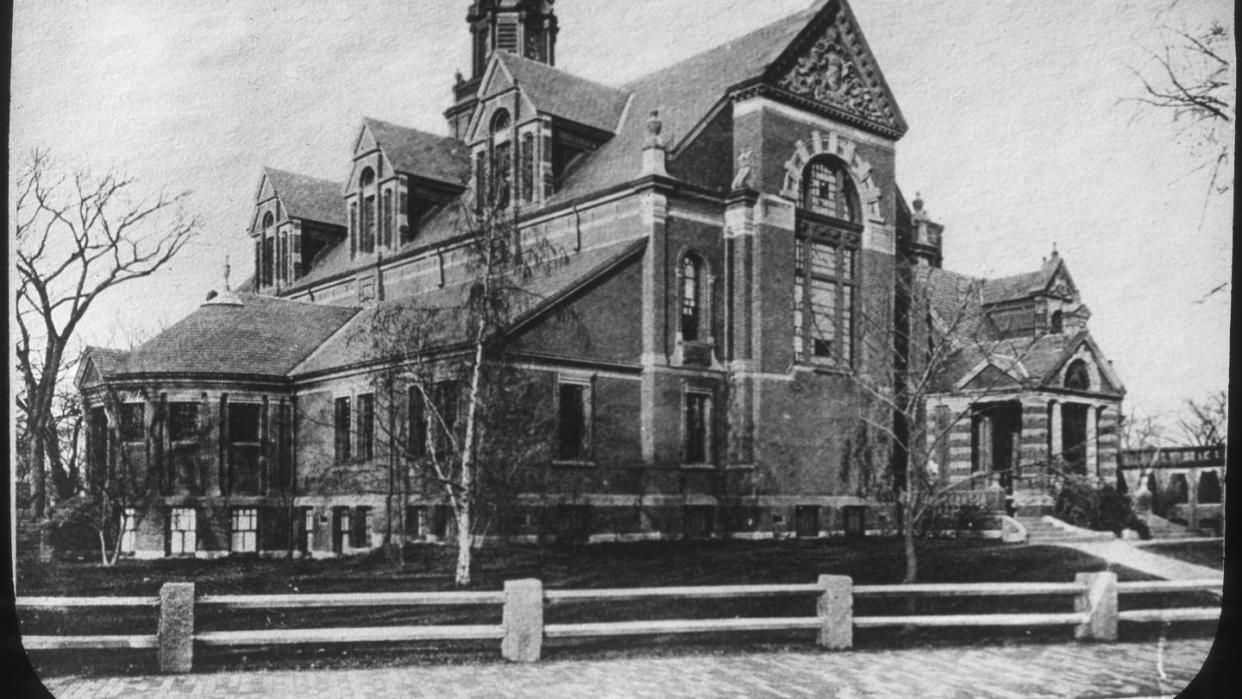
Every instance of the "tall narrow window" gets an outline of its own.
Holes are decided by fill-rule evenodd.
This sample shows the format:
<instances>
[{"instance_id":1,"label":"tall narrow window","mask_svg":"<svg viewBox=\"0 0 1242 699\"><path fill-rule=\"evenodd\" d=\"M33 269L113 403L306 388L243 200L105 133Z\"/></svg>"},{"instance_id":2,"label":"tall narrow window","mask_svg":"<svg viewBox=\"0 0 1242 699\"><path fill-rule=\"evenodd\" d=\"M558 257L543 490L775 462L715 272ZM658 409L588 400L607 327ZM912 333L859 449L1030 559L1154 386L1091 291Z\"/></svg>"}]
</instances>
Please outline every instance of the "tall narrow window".
<instances>
[{"instance_id":1,"label":"tall narrow window","mask_svg":"<svg viewBox=\"0 0 1242 699\"><path fill-rule=\"evenodd\" d=\"M382 223L383 238L382 236L382 245L386 247L391 247L393 242L393 193L390 188L384 192L383 198Z\"/></svg>"},{"instance_id":2,"label":"tall narrow window","mask_svg":"<svg viewBox=\"0 0 1242 699\"><path fill-rule=\"evenodd\" d=\"M695 256L687 255L682 262L681 320L680 324L682 339L687 342L700 340L700 335L702 300L701 295L701 264Z\"/></svg>"},{"instance_id":3,"label":"tall narrow window","mask_svg":"<svg viewBox=\"0 0 1242 699\"><path fill-rule=\"evenodd\" d=\"M120 435L123 442L140 442L144 440L145 433L144 418L144 404L139 402L123 404L120 409Z\"/></svg>"},{"instance_id":4,"label":"tall narrow window","mask_svg":"<svg viewBox=\"0 0 1242 699\"><path fill-rule=\"evenodd\" d=\"M264 216L262 224L261 283L265 286L270 286L273 282L274 254L274 218L271 212L267 212Z\"/></svg>"},{"instance_id":5,"label":"tall narrow window","mask_svg":"<svg viewBox=\"0 0 1242 699\"><path fill-rule=\"evenodd\" d=\"M194 402L169 402L168 407L168 428L170 442L189 442L196 441L198 437L198 418L199 404Z\"/></svg>"},{"instance_id":6,"label":"tall narrow window","mask_svg":"<svg viewBox=\"0 0 1242 699\"><path fill-rule=\"evenodd\" d=\"M351 245L351 256L357 254L359 245L360 233L358 226L358 208L356 202L349 205L349 229Z\"/></svg>"},{"instance_id":7,"label":"tall narrow window","mask_svg":"<svg viewBox=\"0 0 1242 699\"><path fill-rule=\"evenodd\" d=\"M370 548L371 544L370 535L370 523L369 519L370 507L364 506L360 506L356 508L355 515L352 521L353 527L351 534L351 547L357 549Z\"/></svg>"},{"instance_id":8,"label":"tall narrow window","mask_svg":"<svg viewBox=\"0 0 1242 699\"><path fill-rule=\"evenodd\" d=\"M458 400L458 385L456 381L443 381L437 383L434 388L435 407L437 415L432 417L436 442L437 451L444 452L451 448L450 434L454 434L457 420Z\"/></svg>"},{"instance_id":9,"label":"tall narrow window","mask_svg":"<svg viewBox=\"0 0 1242 699\"><path fill-rule=\"evenodd\" d=\"M509 205L512 191L512 166L513 150L510 133L512 122L509 111L501 109L496 111L491 121L492 173L490 203L497 208L504 208Z\"/></svg>"},{"instance_id":10,"label":"tall narrow window","mask_svg":"<svg viewBox=\"0 0 1242 699\"><path fill-rule=\"evenodd\" d=\"M169 513L168 551L170 555L191 555L195 553L197 545L196 511L192 508L172 508Z\"/></svg>"},{"instance_id":11,"label":"tall narrow window","mask_svg":"<svg viewBox=\"0 0 1242 699\"><path fill-rule=\"evenodd\" d=\"M561 383L558 392L558 422L557 429L558 443L557 456L561 461L578 461L586 458L589 431L588 418L588 385L573 383Z\"/></svg>"},{"instance_id":12,"label":"tall narrow window","mask_svg":"<svg viewBox=\"0 0 1242 699\"><path fill-rule=\"evenodd\" d=\"M358 457L362 459L370 459L374 457L375 417L375 403L374 394L363 394L358 396Z\"/></svg>"},{"instance_id":13,"label":"tall narrow window","mask_svg":"<svg viewBox=\"0 0 1242 699\"><path fill-rule=\"evenodd\" d=\"M534 157L534 133L527 133L522 136L521 157L521 191L522 201L528 203L533 201L534 195L535 164Z\"/></svg>"},{"instance_id":14,"label":"tall narrow window","mask_svg":"<svg viewBox=\"0 0 1242 699\"><path fill-rule=\"evenodd\" d=\"M262 452L261 435L262 405L253 403L237 403L230 402L228 406L229 492L236 494L259 495L261 490L261 463L260 456Z\"/></svg>"},{"instance_id":15,"label":"tall narrow window","mask_svg":"<svg viewBox=\"0 0 1242 699\"><path fill-rule=\"evenodd\" d=\"M425 406L421 390L416 386L411 386L408 390L408 404L409 408L408 415L408 451L411 458L418 458L426 455L427 445L427 427Z\"/></svg>"},{"instance_id":16,"label":"tall narrow window","mask_svg":"<svg viewBox=\"0 0 1242 699\"><path fill-rule=\"evenodd\" d=\"M336 398L334 405L334 414L335 458L336 462L341 463L349 460L351 453L351 406L349 397Z\"/></svg>"},{"instance_id":17,"label":"tall narrow window","mask_svg":"<svg viewBox=\"0 0 1242 699\"><path fill-rule=\"evenodd\" d=\"M362 212L359 251L363 253L369 253L374 251L377 237L376 224L376 196L372 188L375 182L375 173L372 168L367 167L362 170L359 179L359 188L362 201Z\"/></svg>"},{"instance_id":18,"label":"tall narrow window","mask_svg":"<svg viewBox=\"0 0 1242 699\"><path fill-rule=\"evenodd\" d=\"M708 395L699 393L686 393L685 400L684 435L684 461L688 464L702 464L708 462L709 416L710 399Z\"/></svg>"},{"instance_id":19,"label":"tall narrow window","mask_svg":"<svg viewBox=\"0 0 1242 699\"><path fill-rule=\"evenodd\" d=\"M333 518L332 539L333 551L336 553L342 553L345 547L351 545L351 520L349 507L338 506L333 508Z\"/></svg>"},{"instance_id":20,"label":"tall narrow window","mask_svg":"<svg viewBox=\"0 0 1242 699\"><path fill-rule=\"evenodd\" d=\"M855 252L838 244L816 239L799 238L796 242L794 284L794 344L795 354L799 360L848 366L852 361L852 357Z\"/></svg>"},{"instance_id":21,"label":"tall narrow window","mask_svg":"<svg viewBox=\"0 0 1242 699\"><path fill-rule=\"evenodd\" d=\"M236 553L254 553L258 551L257 541L258 523L257 508L246 507L244 508L233 508L231 515L231 532L230 551Z\"/></svg>"},{"instance_id":22,"label":"tall narrow window","mask_svg":"<svg viewBox=\"0 0 1242 699\"><path fill-rule=\"evenodd\" d=\"M1051 314L1050 325L1050 332L1054 334L1059 334L1063 332L1063 316L1061 311L1057 310Z\"/></svg>"}]
</instances>

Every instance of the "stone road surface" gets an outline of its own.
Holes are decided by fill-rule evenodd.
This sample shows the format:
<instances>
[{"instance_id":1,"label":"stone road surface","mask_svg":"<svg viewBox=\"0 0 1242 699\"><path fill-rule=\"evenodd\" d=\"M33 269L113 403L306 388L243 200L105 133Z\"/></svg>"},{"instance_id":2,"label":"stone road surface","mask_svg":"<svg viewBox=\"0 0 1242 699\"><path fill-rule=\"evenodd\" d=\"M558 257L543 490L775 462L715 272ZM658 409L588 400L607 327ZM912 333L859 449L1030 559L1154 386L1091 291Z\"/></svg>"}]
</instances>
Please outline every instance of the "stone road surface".
<instances>
[{"instance_id":1,"label":"stone road surface","mask_svg":"<svg viewBox=\"0 0 1242 699\"><path fill-rule=\"evenodd\" d=\"M531 665L489 664L348 670L254 672L115 678L51 678L47 688L58 698L205 696L209 697L393 697L801 697L883 697L1036 699L1042 697L1173 697L1196 676L1212 644L1207 639L1173 639L1163 647L1158 643L1017 645L1009 647L751 654L547 662Z\"/></svg>"}]
</instances>

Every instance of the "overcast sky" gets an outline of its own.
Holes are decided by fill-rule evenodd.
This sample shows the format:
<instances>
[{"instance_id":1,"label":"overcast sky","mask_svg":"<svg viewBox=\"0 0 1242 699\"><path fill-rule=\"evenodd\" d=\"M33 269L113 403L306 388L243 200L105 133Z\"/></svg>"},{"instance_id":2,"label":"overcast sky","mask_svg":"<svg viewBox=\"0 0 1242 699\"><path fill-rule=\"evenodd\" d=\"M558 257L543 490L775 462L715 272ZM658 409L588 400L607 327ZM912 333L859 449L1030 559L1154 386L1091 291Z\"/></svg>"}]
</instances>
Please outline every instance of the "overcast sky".
<instances>
[{"instance_id":1,"label":"overcast sky","mask_svg":"<svg viewBox=\"0 0 1242 699\"><path fill-rule=\"evenodd\" d=\"M921 191L934 218L946 225L945 267L974 275L1006 275L1035 269L1056 243L1093 314L1089 327L1128 387L1127 409L1153 415L1227 386L1229 299L1222 294L1200 302L1207 291L1231 278L1231 199L1206 199L1207 177L1168 121L1123 101L1141 89L1130 69L1146 66L1160 23L1199 28L1215 17L1233 26L1232 4L1224 0L1180 0L1173 16L1159 14L1171 0L1006 0L853 0L854 11L911 128L898 146L897 175L907 197ZM364 115L442 134L455 69L468 70L467 0L15 0L10 146L15 163L36 146L66 166L123 169L152 189L191 190L190 208L206 222L199 240L161 274L114 293L97 306L80 336L91 343L116 342L117 322L142 330L180 319L221 283L225 255L232 257L234 283L251 274L251 249L245 230L262 164L341 181L348 172L351 141ZM556 4L561 27L557 65L603 83L621 83L809 6L807 0L564 0Z\"/></svg>"}]
</instances>

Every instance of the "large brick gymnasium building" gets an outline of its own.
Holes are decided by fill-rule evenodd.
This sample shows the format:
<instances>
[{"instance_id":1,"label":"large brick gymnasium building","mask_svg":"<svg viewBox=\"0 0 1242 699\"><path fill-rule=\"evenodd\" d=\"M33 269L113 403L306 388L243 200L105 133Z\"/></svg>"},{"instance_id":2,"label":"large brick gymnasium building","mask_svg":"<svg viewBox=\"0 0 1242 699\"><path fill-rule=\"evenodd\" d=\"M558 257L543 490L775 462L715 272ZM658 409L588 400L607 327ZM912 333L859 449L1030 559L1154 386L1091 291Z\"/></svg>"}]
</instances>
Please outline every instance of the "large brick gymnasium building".
<instances>
[{"instance_id":1,"label":"large brick gymnasium building","mask_svg":"<svg viewBox=\"0 0 1242 699\"><path fill-rule=\"evenodd\" d=\"M140 556L281 552L333 555L370 548L399 531L410 541L442 541L453 528L442 485L419 477L421 451L384 438L383 425L414 424L422 409L376 399L374 374L395 360L368 355L358 345L375 311L444 302L471 288L474 268L467 258L470 214L487 207L513 223L520 241L542 241L563 252L563 262L537 280L539 297L505 333L503 361L523 373L551 421L545 459L483 536L530 538L571 527L594 540L716 536L824 536L844 530L847 519L874 529L892 518L873 488L903 454L872 446L862 415L877 414L869 394L899 391L919 328L953 346L954 358L927 396L926 421L944 434L931 463L948 482L988 470L1015 471L1061 459L1082 472L1112 478L1122 386L1085 328L1088 315L1064 263L1055 253L1033 273L1001 279L974 280L942 270L941 227L897 188L896 144L908 128L846 0L821 0L799 13L625 85L602 85L555 68L558 27L551 0L477 0L468 10L474 67L456 86L445 136L366 118L338 182L263 167L250 226L256 265L253 279L211 295L201 308L130 353L92 347L77 379L88 406L88 448L94 469L127 467L141 472L142 494L123 510L123 549ZM390 484L394 466L416 482L394 507ZM931 299L926 308L909 302L905 282ZM1009 478L977 487L1021 489ZM944 319L966 311L969 329Z\"/></svg>"}]
</instances>

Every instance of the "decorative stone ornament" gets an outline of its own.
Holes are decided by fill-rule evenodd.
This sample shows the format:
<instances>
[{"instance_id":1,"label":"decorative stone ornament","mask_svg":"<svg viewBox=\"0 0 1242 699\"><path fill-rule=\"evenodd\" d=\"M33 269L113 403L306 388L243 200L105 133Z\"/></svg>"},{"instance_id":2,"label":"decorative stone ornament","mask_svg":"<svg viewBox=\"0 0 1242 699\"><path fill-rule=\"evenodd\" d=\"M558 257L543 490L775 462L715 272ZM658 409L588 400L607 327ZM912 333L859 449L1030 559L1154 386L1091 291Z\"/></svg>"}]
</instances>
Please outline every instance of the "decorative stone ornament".
<instances>
[{"instance_id":1,"label":"decorative stone ornament","mask_svg":"<svg viewBox=\"0 0 1242 699\"><path fill-rule=\"evenodd\" d=\"M874 181L871 165L857 153L855 143L831 131L826 135L817 130L812 132L810 143L800 140L795 143L795 151L785 165L786 173L782 196L796 202L801 200L802 180L807 164L814 158L822 154L833 155L845 163L855 183L867 217L870 221L883 223L884 219L880 206L882 192Z\"/></svg>"},{"instance_id":2,"label":"decorative stone ornament","mask_svg":"<svg viewBox=\"0 0 1242 699\"><path fill-rule=\"evenodd\" d=\"M665 144L662 135L663 124L659 117L658 108L650 113L646 126L646 135L644 141L642 175L658 175L667 176Z\"/></svg>"},{"instance_id":3,"label":"decorative stone ornament","mask_svg":"<svg viewBox=\"0 0 1242 699\"><path fill-rule=\"evenodd\" d=\"M901 129L901 124L881 82L877 71L858 35L845 13L838 13L835 24L828 27L777 81L778 86L796 95L802 96L887 127Z\"/></svg>"},{"instance_id":4,"label":"decorative stone ornament","mask_svg":"<svg viewBox=\"0 0 1242 699\"><path fill-rule=\"evenodd\" d=\"M749 186L751 170L752 149L743 149L738 158L736 173L731 185L731 190L735 191L743 189Z\"/></svg>"}]
</instances>

